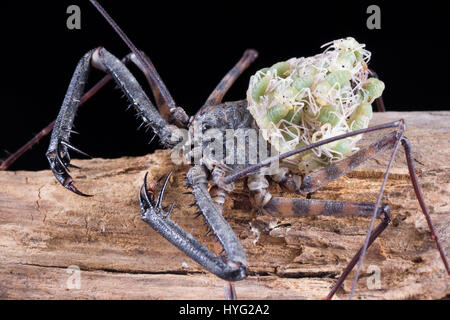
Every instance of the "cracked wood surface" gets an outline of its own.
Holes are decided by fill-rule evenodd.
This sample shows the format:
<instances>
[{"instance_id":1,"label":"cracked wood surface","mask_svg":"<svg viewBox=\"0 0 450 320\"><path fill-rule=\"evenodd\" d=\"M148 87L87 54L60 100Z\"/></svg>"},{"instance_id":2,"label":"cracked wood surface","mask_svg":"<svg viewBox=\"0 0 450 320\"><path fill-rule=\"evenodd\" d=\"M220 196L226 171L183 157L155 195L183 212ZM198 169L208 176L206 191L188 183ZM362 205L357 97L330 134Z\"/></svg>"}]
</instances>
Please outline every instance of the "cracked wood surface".
<instances>
[{"instance_id":1,"label":"cracked wood surface","mask_svg":"<svg viewBox=\"0 0 450 320\"><path fill-rule=\"evenodd\" d=\"M174 170L165 200L166 204L177 201L173 219L189 232L194 227L194 236L212 248L214 244L210 237L205 237L201 219L192 219L196 208L187 208L193 197L185 194L183 173L189 168L172 165L168 152L159 150L150 155L134 158L73 160L82 170L71 170L79 189L95 196L91 198L82 198L62 188L48 170L36 172L20 171L0 173L0 299L222 299L224 282L205 271L161 237L140 219L137 195L146 170L151 181ZM241 182L225 202L224 215L238 235L247 253L250 277L235 284L239 299L317 299L325 297L340 273L363 242L369 219L356 217L339 218L323 217L292 219L277 219L266 216L257 216L249 207L246 193ZM403 150L399 151L382 201L390 203L393 222L368 251L356 294L356 298L375 299L438 299L450 295L450 283L416 200L409 180ZM408 127L406 135L413 144L416 168L431 215L445 251L450 257L450 175L449 170L450 130L450 112L425 112L407 113L390 112L375 115L372 125L404 118ZM351 201L375 201L389 154L385 153L323 189L314 193L312 198ZM80 289L68 289L71 273L67 266L78 266L81 270ZM380 274L380 289L369 289L373 272ZM383 133L372 133L365 136L360 146L370 143ZM351 285L351 277L345 283L345 288L337 293L337 298L345 298ZM271 188L272 195L293 196L281 191L276 185Z\"/></svg>"}]
</instances>

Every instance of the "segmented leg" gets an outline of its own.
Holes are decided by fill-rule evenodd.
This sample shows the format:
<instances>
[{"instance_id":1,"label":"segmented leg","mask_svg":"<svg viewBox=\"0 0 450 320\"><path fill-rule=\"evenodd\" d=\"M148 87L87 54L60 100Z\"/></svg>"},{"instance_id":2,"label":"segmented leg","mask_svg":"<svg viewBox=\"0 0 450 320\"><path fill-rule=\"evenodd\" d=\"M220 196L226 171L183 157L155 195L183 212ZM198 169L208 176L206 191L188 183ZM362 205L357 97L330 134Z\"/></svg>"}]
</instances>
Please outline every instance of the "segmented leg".
<instances>
[{"instance_id":1,"label":"segmented leg","mask_svg":"<svg viewBox=\"0 0 450 320\"><path fill-rule=\"evenodd\" d=\"M375 204L366 202L350 202L325 200L294 198L278 197L273 197L267 189L269 186L267 179L262 175L259 174L248 177L247 184L251 194L251 200L253 205L256 209L266 213L274 217L292 218L297 217L325 215L328 216L344 216L349 215L368 216L372 216L375 208ZM386 204L377 209L376 218L380 218L383 214L389 212L389 206Z\"/></svg>"},{"instance_id":2,"label":"segmented leg","mask_svg":"<svg viewBox=\"0 0 450 320\"><path fill-rule=\"evenodd\" d=\"M183 128L187 127L188 117L182 108L176 106L175 102L156 70L152 62L144 53L137 49L137 48L123 31L112 18L97 1L93 0L89 0L121 38L130 49L134 56L132 56L133 61L145 74L154 94L157 105L163 115L169 122L174 123L178 126Z\"/></svg>"},{"instance_id":3,"label":"segmented leg","mask_svg":"<svg viewBox=\"0 0 450 320\"><path fill-rule=\"evenodd\" d=\"M159 137L164 145L169 146L174 146L182 138L177 135L177 129L174 125L169 125L160 115L133 76L121 61L114 56L105 49L101 47L90 51L82 57L76 68L53 129L49 146L46 155L55 176L60 183L68 189L80 195L85 195L76 188L72 179L69 174L67 169L70 165L70 157L68 149L80 152L77 148L73 147L69 142L71 131L76 113L81 101L81 98L88 75L91 63L96 67L110 74L135 108L144 121L148 124Z\"/></svg>"},{"instance_id":4,"label":"segmented leg","mask_svg":"<svg viewBox=\"0 0 450 320\"><path fill-rule=\"evenodd\" d=\"M250 65L258 56L258 52L253 49L247 49L244 53L242 57L236 64L222 79L207 99L204 105L197 111L196 116L203 113L207 112L217 105L221 103L223 98L232 85L237 79Z\"/></svg>"},{"instance_id":5,"label":"segmented leg","mask_svg":"<svg viewBox=\"0 0 450 320\"><path fill-rule=\"evenodd\" d=\"M221 213L223 212L223 205L226 199L226 190L216 185L214 185L210 188L209 193L213 202L214 202ZM229 281L227 281L224 286L225 296L226 300L236 300L237 298L236 292L233 283ZM212 172L213 182L215 177L220 177L224 175L224 171L217 167L215 167ZM207 230L207 234L212 230L211 228ZM192 204L195 205L196 201ZM200 212L197 214L201 214ZM231 185L226 185L229 186Z\"/></svg>"},{"instance_id":6,"label":"segmented leg","mask_svg":"<svg viewBox=\"0 0 450 320\"><path fill-rule=\"evenodd\" d=\"M131 61L143 72L147 79L152 90L159 110L165 117L165 119L179 127L184 127L187 125L189 118L181 107L167 108L165 107L168 106L162 96L158 87L145 67L140 63L135 54L131 53L120 60L126 65ZM42 139L50 133L53 129L56 121L54 120L45 127L24 145L9 156L0 164L0 171L8 169L13 163ZM108 73L81 97L79 107L87 101L109 82L113 77ZM153 65L147 55L142 52L142 53L145 58L154 69Z\"/></svg>"},{"instance_id":7,"label":"segmented leg","mask_svg":"<svg viewBox=\"0 0 450 320\"><path fill-rule=\"evenodd\" d=\"M338 217L352 215L371 217L375 211L375 217L378 218L384 217L382 221L370 235L368 245L365 249L361 248L345 269L343 273L331 291L327 298L331 299L334 294L343 282L365 251L382 232L387 226L391 218L389 206L385 204L382 205L364 202L350 202L323 200L279 197L273 197L267 189L269 185L267 180L264 175L256 174L247 178L247 182L251 195L251 200L256 209L275 217L290 218L322 215ZM286 176L282 180L287 181Z\"/></svg>"},{"instance_id":8,"label":"segmented leg","mask_svg":"<svg viewBox=\"0 0 450 320\"><path fill-rule=\"evenodd\" d=\"M412 154L412 146L407 138L403 136L401 142L404 148L406 158L412 185L418 201L422 211L425 217L431 234L435 242L440 254L441 258L444 263L448 275L450 275L450 270L448 262L445 254L431 220L431 218L427 208L425 202L418 180L415 170L414 165L414 160Z\"/></svg>"},{"instance_id":9,"label":"segmented leg","mask_svg":"<svg viewBox=\"0 0 450 320\"><path fill-rule=\"evenodd\" d=\"M185 111L180 107L176 106L175 102L171 96L164 83L161 79L149 57L145 53L141 51L143 57L147 63L147 66L142 64L138 57L133 52L131 55L131 59L136 66L143 72L152 90L156 105L161 115L170 123L182 128L186 128L188 124L189 118Z\"/></svg>"},{"instance_id":10,"label":"segmented leg","mask_svg":"<svg viewBox=\"0 0 450 320\"><path fill-rule=\"evenodd\" d=\"M376 204L364 202L350 202L323 200L279 197L274 197L267 191L268 183L265 177L257 174L248 178L248 186L251 193L251 199L252 203L257 209L274 217L292 218L297 217L325 215L338 217L352 215L372 217L374 212L377 219L383 217L382 221L372 233L370 229L370 236L366 247L362 247L348 265L329 294L327 298L331 299L360 258L364 255L365 251L382 232L387 226L390 221L390 210L387 204L380 206L378 202Z\"/></svg>"},{"instance_id":11,"label":"segmented leg","mask_svg":"<svg viewBox=\"0 0 450 320\"><path fill-rule=\"evenodd\" d=\"M300 192L307 193L313 192L327 185L331 182L350 172L363 163L372 158L379 153L386 150L392 149L397 141L398 141L397 132L394 131L367 147L360 150L352 155L326 167L315 171L304 177L303 181L299 189Z\"/></svg>"},{"instance_id":12,"label":"segmented leg","mask_svg":"<svg viewBox=\"0 0 450 320\"><path fill-rule=\"evenodd\" d=\"M380 206L382 198L389 174L391 168L397 151L399 146L400 138L401 140L406 129L403 120L399 129L396 133L396 143L394 144L392 153L386 169L377 199L371 221L369 225L367 235L363 245L354 258L358 261L358 263L351 290L349 297L351 299L355 290L357 281L358 281L360 272L366 252L370 245L387 226L390 221L390 215L386 220L386 225L381 224L376 228L380 230L379 234L373 237L374 233L372 232L377 211ZM353 259L350 263L346 268L341 276L338 280L338 283L344 281L348 274L352 269L354 265L352 265ZM327 299L331 299L332 295L328 295ZM336 290L334 287L331 291ZM355 257L359 256L358 258Z\"/></svg>"},{"instance_id":13,"label":"segmented leg","mask_svg":"<svg viewBox=\"0 0 450 320\"><path fill-rule=\"evenodd\" d=\"M265 205L271 200L272 196L268 191L269 183L264 174L255 174L248 177L247 181L247 185L250 193L250 200L252 204L255 209L261 209Z\"/></svg>"},{"instance_id":14,"label":"segmented leg","mask_svg":"<svg viewBox=\"0 0 450 320\"><path fill-rule=\"evenodd\" d=\"M434 239L440 255L448 274L450 274L448 262L437 235L432 224L430 216L425 204L414 170L413 160L411 152L411 147L406 137L402 136L406 129L403 119L395 122L383 124L352 132L331 138L276 156L271 157L256 164L235 172L223 179L222 183L226 184L253 173L269 165L274 161L278 161L319 146L328 143L351 136L363 133L394 127L398 127L398 130L386 136L374 144L365 149L361 150L358 154L351 157L347 161L343 161L341 166L333 166L318 171L305 178L305 185L304 190L317 190L316 185L323 186L319 180L314 177L322 177L328 182L336 178L341 176L364 161L382 150L393 149L390 160L387 167L376 203L373 209L372 217L364 244L346 268L333 289L327 298L331 298L358 261L359 261L356 273L351 290L350 297L351 298L355 288L366 250L370 245L386 227L390 220L390 216L381 204L381 200L392 163L401 140L404 147L407 159L408 166L415 193L427 221L431 234ZM292 187L298 184L298 179L294 179L293 176L286 176L285 185ZM374 221L382 213L386 214L384 220L374 231L373 229ZM285 175L281 174L278 176L275 175L275 179L282 181ZM316 212L321 212L318 208L325 207L324 203L322 207L316 205ZM260 203L261 207L267 206L267 203ZM290 206L292 207L295 201L291 201ZM303 189L301 185L299 192Z\"/></svg>"},{"instance_id":15,"label":"segmented leg","mask_svg":"<svg viewBox=\"0 0 450 320\"><path fill-rule=\"evenodd\" d=\"M209 195L207 187L208 185L206 169L200 166L195 166L189 170L186 178L188 186L192 188L192 193L195 199L195 204L199 207L199 212L205 219L215 236L224 248L226 257L216 256L200 243L179 227L176 223L171 220L169 215L164 212L161 205L168 178L166 178L156 201L153 195L147 193L145 180L140 193L140 199L142 219L151 225L153 229L159 233L170 242L187 255L206 269L221 278L228 281L235 281L244 279L247 275L245 252L236 236Z\"/></svg>"},{"instance_id":16,"label":"segmented leg","mask_svg":"<svg viewBox=\"0 0 450 320\"><path fill-rule=\"evenodd\" d=\"M356 264L360 259L362 255L364 246L358 250L358 251L349 263L337 281L328 295L327 294L326 300L330 300L342 285L345 280ZM388 226L391 220L391 216L389 210L384 212L384 216L382 217L382 221L373 231L370 235L368 242L368 248Z\"/></svg>"},{"instance_id":17,"label":"segmented leg","mask_svg":"<svg viewBox=\"0 0 450 320\"><path fill-rule=\"evenodd\" d=\"M378 208L392 161L396 151L399 141L401 141L404 147L410 175L416 195L422 210L425 216L432 236L439 251L439 252L448 274L449 270L448 262L433 226L420 189L415 172L412 157L411 146L407 138L403 136L404 128L400 128L400 131L394 131L371 145L357 152L351 156L327 167L316 171L310 174L304 178L301 185L297 190L295 187L298 183L298 179L293 179L294 175L285 174L278 178L283 186L292 191L300 193L309 193L317 190L351 171L358 166L379 153L390 149L394 149L378 198L376 206L377 208L376 218L380 217L380 213L388 213L382 208ZM285 200L273 199L274 201L278 201L277 206L285 208L281 210L284 214L295 215L294 207L306 205L309 209L311 205L308 200L298 199L294 199L290 201ZM364 245L355 257L356 260L364 258L365 252L371 241L368 234ZM342 282L357 262L352 260L346 270L349 268L348 272L344 272ZM339 280L328 297L331 298L337 288L342 284ZM360 266L356 274L350 297L353 293L359 273ZM374 209L367 208L366 212L357 214L371 215ZM388 223L390 220L390 216L386 215L382 223ZM314 211L319 214L325 214L320 212L321 204ZM373 219L369 230L371 231L373 227ZM274 211L269 206L269 213ZM378 232L384 231L384 228ZM346 211L352 209L348 208Z\"/></svg>"},{"instance_id":18,"label":"segmented leg","mask_svg":"<svg viewBox=\"0 0 450 320\"><path fill-rule=\"evenodd\" d=\"M0 166L0 170L6 170L10 166L27 151L30 149L53 130L56 120L55 120L50 123L31 139L27 143L21 147L2 162ZM109 82L113 78L108 73L81 97L79 106L83 105L87 101ZM131 53L120 60L126 65L127 65L130 60Z\"/></svg>"},{"instance_id":19,"label":"segmented leg","mask_svg":"<svg viewBox=\"0 0 450 320\"><path fill-rule=\"evenodd\" d=\"M288 218L293 217L316 216L320 215L329 216L334 216L338 217L342 216L353 215L371 217L375 208L375 204L366 202L351 202L309 199L290 198L280 197L272 197L270 202L263 206L262 210L272 216ZM380 218L382 214L388 212L390 207L386 204L377 209L376 218Z\"/></svg>"},{"instance_id":20,"label":"segmented leg","mask_svg":"<svg viewBox=\"0 0 450 320\"><path fill-rule=\"evenodd\" d=\"M238 170L229 175L223 179L222 183L229 184L241 178L249 175L256 172L260 171L262 168L270 166L272 163L277 162L290 157L297 154L335 141L345 139L345 138L374 131L390 128L398 127L404 123L402 119L398 121L395 121L370 127L363 129L357 130L340 135L330 138L319 141L303 147L301 147L285 153L267 158L258 163L244 168L245 169Z\"/></svg>"}]
</instances>

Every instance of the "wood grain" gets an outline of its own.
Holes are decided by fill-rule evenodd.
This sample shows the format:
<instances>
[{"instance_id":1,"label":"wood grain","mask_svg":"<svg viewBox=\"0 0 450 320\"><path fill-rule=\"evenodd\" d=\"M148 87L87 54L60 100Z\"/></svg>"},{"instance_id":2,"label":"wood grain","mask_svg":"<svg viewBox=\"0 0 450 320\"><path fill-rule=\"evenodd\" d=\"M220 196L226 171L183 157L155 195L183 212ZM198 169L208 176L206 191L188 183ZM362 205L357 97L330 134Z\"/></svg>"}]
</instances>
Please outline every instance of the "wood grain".
<instances>
[{"instance_id":1,"label":"wood grain","mask_svg":"<svg viewBox=\"0 0 450 320\"><path fill-rule=\"evenodd\" d=\"M73 160L82 170L73 170L72 174L80 190L96 196L85 199L69 192L60 186L49 171L0 171L0 299L222 299L224 282L208 273L162 238L140 219L137 195L145 173L149 171L149 180L154 180L174 169L174 174L165 200L167 204L177 201L173 218L187 231L194 230L194 236L209 246L214 246L211 238L205 237L201 219L193 219L194 208L186 206L193 201L190 195L184 195L184 175L189 167L174 167L167 151L158 150L151 155L133 158ZM240 183L226 201L224 215L240 239L246 251L251 276L235 285L240 299L317 299L324 298L343 269L362 243L369 223L367 218L308 217L299 219L277 219L258 215L249 208L246 192ZM369 250L357 289L356 299L440 299L450 295L450 283L416 200L408 176L403 151L396 158L383 201L390 204L394 221ZM446 254L450 258L450 112L425 112L405 113L390 112L376 115L372 125L404 118L408 127L406 135L413 143L415 163L426 200ZM313 194L313 198L350 201L375 201L389 153L378 156L355 171ZM67 282L71 276L67 266L78 266L81 271L80 289L68 289ZM371 270L380 270L381 289L369 289L367 284L373 277L368 272L369 265ZM351 277L335 298L345 298L351 285ZM369 144L383 133L371 133L359 145ZM281 191L278 186L272 186L271 193L278 196L294 196Z\"/></svg>"}]
</instances>

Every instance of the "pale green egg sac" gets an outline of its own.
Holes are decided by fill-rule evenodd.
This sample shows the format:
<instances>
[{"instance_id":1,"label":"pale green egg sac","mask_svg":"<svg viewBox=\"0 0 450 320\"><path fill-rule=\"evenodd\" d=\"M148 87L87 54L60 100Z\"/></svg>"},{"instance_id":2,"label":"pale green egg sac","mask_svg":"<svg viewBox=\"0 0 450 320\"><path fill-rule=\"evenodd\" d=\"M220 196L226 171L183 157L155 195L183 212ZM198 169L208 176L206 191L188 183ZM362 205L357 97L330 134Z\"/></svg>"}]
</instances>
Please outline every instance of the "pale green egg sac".
<instances>
[{"instance_id":1,"label":"pale green egg sac","mask_svg":"<svg viewBox=\"0 0 450 320\"><path fill-rule=\"evenodd\" d=\"M280 152L287 152L306 145L352 131L367 128L372 117L372 102L382 95L385 85L381 80L371 77L368 66L371 54L365 49L365 45L357 42L354 38L349 37L330 42L322 46L324 52L311 57L292 58L286 61L275 63L272 67L261 69L251 77L247 94L248 108L262 132L264 137L268 141ZM322 146L289 158L288 162L299 172L303 174L342 159L347 155L357 150L356 143L363 136L359 135Z\"/></svg>"}]
</instances>

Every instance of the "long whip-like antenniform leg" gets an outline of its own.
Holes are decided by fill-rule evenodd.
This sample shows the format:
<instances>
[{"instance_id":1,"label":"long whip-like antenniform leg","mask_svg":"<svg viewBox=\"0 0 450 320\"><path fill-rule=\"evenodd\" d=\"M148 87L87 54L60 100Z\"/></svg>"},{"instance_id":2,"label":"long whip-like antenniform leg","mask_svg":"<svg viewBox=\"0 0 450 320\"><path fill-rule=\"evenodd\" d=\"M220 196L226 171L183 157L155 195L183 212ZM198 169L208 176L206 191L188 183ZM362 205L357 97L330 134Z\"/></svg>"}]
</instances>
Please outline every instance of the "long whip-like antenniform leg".
<instances>
[{"instance_id":1,"label":"long whip-like antenniform leg","mask_svg":"<svg viewBox=\"0 0 450 320\"><path fill-rule=\"evenodd\" d=\"M415 172L414 164L414 160L412 154L412 149L411 145L409 141L406 137L402 137L401 142L404 148L408 167L412 184L417 198L423 213L426 219L429 229L439 251L441 258L444 263L447 272L450 276L450 270L448 262L445 254L431 220L431 218L425 203L424 198L419 185L417 176Z\"/></svg>"},{"instance_id":2,"label":"long whip-like antenniform leg","mask_svg":"<svg viewBox=\"0 0 450 320\"><path fill-rule=\"evenodd\" d=\"M319 146L331 142L362 133L380 130L393 127L399 127L398 131L386 136L374 144L362 150L357 154L347 160L343 160L340 164L333 165L329 168L322 169L306 177L305 184L298 188L298 192L317 189L315 183L320 187L322 185L317 177L324 177L326 181L330 181L341 176L357 165L370 158L380 151L393 148L393 150L373 212L372 218L364 244L346 268L327 298L331 299L335 292L343 282L358 261L360 262L354 280L350 297L352 296L359 274L360 269L367 249L370 245L386 227L390 220L390 216L386 216L381 224L372 232L374 220L379 214L379 209L382 197L390 169L401 140L407 154L408 166L415 191L423 212L426 217L431 233L436 243L447 272L449 273L448 263L445 255L434 228L431 223L431 219L425 205L414 171L413 162L411 154L411 148L408 141L403 135L405 128L404 120L399 120L394 122L383 124L352 132L320 141L298 149L268 158L255 165L251 165L228 176L221 181L225 184L230 183L240 178L254 173L276 161L287 158L293 155ZM295 188L298 186L298 182L293 176L284 178L281 174L277 179L284 183L288 187ZM261 202L262 206L271 203L267 200ZM285 206L287 201L278 205ZM263 198L260 194L259 198Z\"/></svg>"},{"instance_id":3,"label":"long whip-like antenniform leg","mask_svg":"<svg viewBox=\"0 0 450 320\"><path fill-rule=\"evenodd\" d=\"M362 254L363 248L360 248L345 269L325 299L330 300L341 286L360 258ZM385 214L382 221L374 230L370 235L368 243L369 247L381 233L386 229L390 222L391 216L389 211L385 211Z\"/></svg>"},{"instance_id":4,"label":"long whip-like antenniform leg","mask_svg":"<svg viewBox=\"0 0 450 320\"><path fill-rule=\"evenodd\" d=\"M262 207L263 211L274 217L293 218L309 216L334 216L338 217L352 215L371 217L373 214L375 207L374 203L362 202L349 202L330 200L307 199L279 197L272 197L269 202ZM389 210L389 206L387 204L377 208L376 214L376 218L379 218Z\"/></svg>"},{"instance_id":5,"label":"long whip-like antenniform leg","mask_svg":"<svg viewBox=\"0 0 450 320\"><path fill-rule=\"evenodd\" d=\"M140 116L153 130L159 137L162 143L167 146L173 146L182 138L177 135L178 129L174 126L167 123L157 111L134 77L121 61L114 56L105 49L100 47L85 54L78 64L71 81L60 111L56 120L52 134L49 147L46 154L52 170L58 181L66 188L80 195L85 195L76 188L72 179L68 173L68 168L70 165L69 149L80 152L77 148L73 147L69 142L70 135L74 120L88 75L91 64L100 69L110 74L135 108Z\"/></svg>"},{"instance_id":6,"label":"long whip-like antenniform leg","mask_svg":"<svg viewBox=\"0 0 450 320\"><path fill-rule=\"evenodd\" d=\"M149 83L152 88L155 98L158 107L164 116L181 127L186 127L188 117L182 108L176 106L175 102L164 83L161 79L150 59L136 47L123 31L112 18L96 0L89 0L105 19L112 27L129 48L134 55L132 58L134 63L143 71L146 76Z\"/></svg>"},{"instance_id":7,"label":"long whip-like antenniform leg","mask_svg":"<svg viewBox=\"0 0 450 320\"><path fill-rule=\"evenodd\" d=\"M348 157L341 160L322 169L317 170L305 176L299 189L300 192L307 193L313 192L329 184L329 183L350 172L363 163L379 153L394 147L398 140L397 136L397 132L394 131L367 147L360 150Z\"/></svg>"},{"instance_id":8,"label":"long whip-like antenniform leg","mask_svg":"<svg viewBox=\"0 0 450 320\"><path fill-rule=\"evenodd\" d=\"M365 254L367 249L373 242L383 231L387 226L390 221L390 215L387 214L380 225L372 232L375 214L380 204L390 169L400 142L401 142L404 147L409 171L415 193L427 222L431 234L435 242L444 265L448 274L450 274L448 262L432 223L431 218L425 204L425 202L419 186L417 177L415 173L411 149L411 146L407 138L403 136L404 128L403 126L398 133L397 131L397 141L393 147L393 151L386 171L384 177L377 200L367 236L363 245L350 262L327 297L330 300L342 284L357 262L358 264L357 270L356 272L349 297L350 300L353 295Z\"/></svg>"},{"instance_id":9,"label":"long whip-like antenniform leg","mask_svg":"<svg viewBox=\"0 0 450 320\"><path fill-rule=\"evenodd\" d=\"M381 206L377 204L362 202L350 202L323 200L279 197L272 197L268 190L268 183L264 176L256 174L248 178L248 187L251 193L252 202L256 209L260 210L274 217L279 217L288 218L323 215L336 217L352 215L365 216L371 216L377 218L383 217L383 221L380 224L369 237L368 246L370 246L373 242L389 224L391 218L389 206L385 204ZM364 252L364 246L358 252L346 268L341 276L329 294L327 298L331 299L334 294L346 278ZM283 178L280 182L287 181ZM289 191L295 191L293 188Z\"/></svg>"},{"instance_id":10,"label":"long whip-like antenniform leg","mask_svg":"<svg viewBox=\"0 0 450 320\"><path fill-rule=\"evenodd\" d=\"M444 265L448 274L450 274L448 262L435 230L433 225L422 194L414 168L414 161L412 157L412 150L410 142L406 137L402 136L400 140L404 148L412 184L423 213L424 214L432 236L435 242ZM382 223L373 231L363 247L358 252L353 258L327 297L327 299L331 299L335 293L340 287L345 279L358 261L360 261L364 254L364 249L365 245L369 246L387 226L391 216L385 216ZM354 284L353 284L350 298L354 290ZM388 170L385 175L385 180L387 177ZM393 153L392 159L395 154L395 149ZM381 191L383 190L384 184L383 185ZM355 275L355 281L357 279ZM398 143L396 145L398 148Z\"/></svg>"},{"instance_id":11,"label":"long whip-like antenniform leg","mask_svg":"<svg viewBox=\"0 0 450 320\"><path fill-rule=\"evenodd\" d=\"M303 147L298 148L288 152L270 157L256 164L248 166L241 170L236 171L229 175L223 179L222 183L227 184L231 183L241 178L251 174L258 171L262 168L266 167L270 165L274 162L279 161L285 159L302 152L324 145L328 143L343 139L349 137L374 131L390 128L398 127L404 121L395 121L370 127L363 129L357 130L313 143Z\"/></svg>"},{"instance_id":12,"label":"long whip-like antenniform leg","mask_svg":"<svg viewBox=\"0 0 450 320\"><path fill-rule=\"evenodd\" d=\"M404 122L403 124L403 120L399 131L397 134L397 141L393 148L393 149L383 180L376 202L373 215L371 220L369 226L366 238L363 246L361 250L357 268L354 278L349 298L350 299L352 298L356 284L358 280L360 272L363 262L372 234L373 227L375 222L376 214L377 216L377 211L381 203L381 201L387 181L391 167L395 158L396 153L398 149L400 140L403 136L405 129Z\"/></svg>"},{"instance_id":13,"label":"long whip-like antenniform leg","mask_svg":"<svg viewBox=\"0 0 450 320\"><path fill-rule=\"evenodd\" d=\"M162 116L170 123L182 128L187 128L189 120L189 118L183 108L176 106L174 101L169 94L169 97L162 94L169 91L166 88L149 57L143 52L141 52L143 57L151 68L150 70L146 66L142 64L139 58L133 53L131 55L131 60L144 74L152 90L156 105Z\"/></svg>"}]
</instances>

